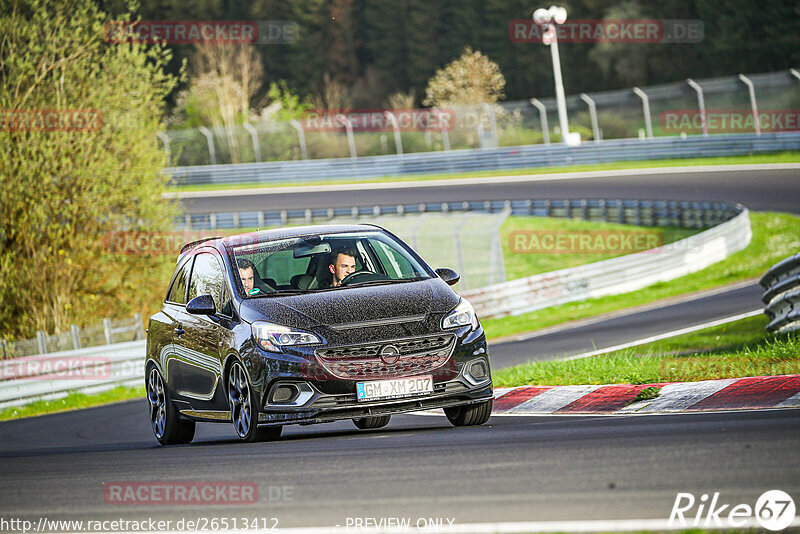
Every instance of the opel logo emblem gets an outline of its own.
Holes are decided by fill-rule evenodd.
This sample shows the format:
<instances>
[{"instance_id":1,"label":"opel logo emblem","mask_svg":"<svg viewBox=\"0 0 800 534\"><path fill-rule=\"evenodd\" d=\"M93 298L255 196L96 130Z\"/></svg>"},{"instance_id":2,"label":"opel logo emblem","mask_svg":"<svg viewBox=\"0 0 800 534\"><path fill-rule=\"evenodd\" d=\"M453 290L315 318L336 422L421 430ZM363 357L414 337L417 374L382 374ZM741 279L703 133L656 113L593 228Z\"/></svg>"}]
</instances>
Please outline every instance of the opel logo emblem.
<instances>
[{"instance_id":1,"label":"opel logo emblem","mask_svg":"<svg viewBox=\"0 0 800 534\"><path fill-rule=\"evenodd\" d=\"M390 365L395 363L399 360L400 356L399 350L396 346L392 345L386 345L381 349L380 353L380 357L382 361L386 364Z\"/></svg>"}]
</instances>

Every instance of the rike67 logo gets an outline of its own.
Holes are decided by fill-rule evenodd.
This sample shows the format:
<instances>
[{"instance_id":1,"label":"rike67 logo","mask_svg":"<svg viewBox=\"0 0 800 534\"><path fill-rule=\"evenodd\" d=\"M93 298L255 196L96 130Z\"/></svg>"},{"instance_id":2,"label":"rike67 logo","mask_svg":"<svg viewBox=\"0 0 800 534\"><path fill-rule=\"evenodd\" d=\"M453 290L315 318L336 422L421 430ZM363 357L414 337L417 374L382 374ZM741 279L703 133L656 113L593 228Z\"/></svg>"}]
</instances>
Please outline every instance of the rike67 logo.
<instances>
[{"instance_id":1,"label":"rike67 logo","mask_svg":"<svg viewBox=\"0 0 800 534\"><path fill-rule=\"evenodd\" d=\"M754 506L744 503L734 505L721 501L719 491L712 495L702 494L698 500L692 493L677 493L669 519L669 527L695 528L701 527L750 528L760 527L772 531L779 531L795 524L795 504L791 496L780 490L769 490L762 494L756 501Z\"/></svg>"}]
</instances>

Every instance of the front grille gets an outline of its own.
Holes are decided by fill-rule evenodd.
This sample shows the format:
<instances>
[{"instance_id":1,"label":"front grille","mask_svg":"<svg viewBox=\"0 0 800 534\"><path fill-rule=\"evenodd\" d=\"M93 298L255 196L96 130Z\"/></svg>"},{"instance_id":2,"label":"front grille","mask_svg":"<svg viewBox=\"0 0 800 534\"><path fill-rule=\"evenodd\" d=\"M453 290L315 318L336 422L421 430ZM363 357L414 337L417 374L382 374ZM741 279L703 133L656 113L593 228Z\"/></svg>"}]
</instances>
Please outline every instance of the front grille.
<instances>
[{"instance_id":1,"label":"front grille","mask_svg":"<svg viewBox=\"0 0 800 534\"><path fill-rule=\"evenodd\" d=\"M440 335L412 339L390 340L383 342L322 349L317 350L316 354L321 364L335 376L340 378L359 379L384 378L410 376L432 371L446 363L452 353L455 343L455 335ZM381 359L380 352L386 345L392 345L398 349L397 362L387 363Z\"/></svg>"}]
</instances>

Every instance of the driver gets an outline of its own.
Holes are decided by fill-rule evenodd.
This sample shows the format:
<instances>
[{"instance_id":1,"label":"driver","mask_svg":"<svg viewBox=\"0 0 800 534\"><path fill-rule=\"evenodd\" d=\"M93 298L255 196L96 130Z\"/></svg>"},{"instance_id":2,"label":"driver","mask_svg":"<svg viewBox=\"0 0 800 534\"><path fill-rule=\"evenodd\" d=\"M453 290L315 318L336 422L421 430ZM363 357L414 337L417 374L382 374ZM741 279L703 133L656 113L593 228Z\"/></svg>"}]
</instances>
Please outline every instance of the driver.
<instances>
[{"instance_id":1,"label":"driver","mask_svg":"<svg viewBox=\"0 0 800 534\"><path fill-rule=\"evenodd\" d=\"M358 253L353 247L348 247L331 252L330 258L330 263L328 267L332 275L332 280L329 287L336 287L341 286L341 282L349 275L355 272L356 268L356 259Z\"/></svg>"}]
</instances>

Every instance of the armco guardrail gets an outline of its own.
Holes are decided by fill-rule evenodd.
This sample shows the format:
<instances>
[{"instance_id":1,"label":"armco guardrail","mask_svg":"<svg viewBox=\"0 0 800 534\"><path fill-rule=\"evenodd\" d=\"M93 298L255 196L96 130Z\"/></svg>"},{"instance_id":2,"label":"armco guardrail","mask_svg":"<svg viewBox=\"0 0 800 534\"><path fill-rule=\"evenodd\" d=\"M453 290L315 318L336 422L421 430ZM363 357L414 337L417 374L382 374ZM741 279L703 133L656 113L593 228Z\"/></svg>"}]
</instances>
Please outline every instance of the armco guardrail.
<instances>
[{"instance_id":1,"label":"armco guardrail","mask_svg":"<svg viewBox=\"0 0 800 534\"><path fill-rule=\"evenodd\" d=\"M450 173L481 170L495 170L612 162L616 161L741 155L781 151L800 150L800 132L753 134L723 134L711 136L661 137L650 139L625 139L583 144L576 147L569 147L563 144L530 145L492 149L474 149L364 157L355 159L340 158L330 159L180 167L165 169L175 184L274 183L345 179L432 173Z\"/></svg>"},{"instance_id":2,"label":"armco guardrail","mask_svg":"<svg viewBox=\"0 0 800 534\"><path fill-rule=\"evenodd\" d=\"M178 227L184 229L213 229L262 228L302 223L310 224L323 221L371 218L388 215L418 215L426 213L457 213L466 212L499 213L508 209L512 216L529 216L578 218L590 221L652 226L672 226L688 228L707 228L729 220L741 211L742 207L722 202L701 202L629 199L520 199L512 200L433 202L408 204L396 204L296 210L202 213L188 214L177 220Z\"/></svg>"},{"instance_id":3,"label":"armco guardrail","mask_svg":"<svg viewBox=\"0 0 800 534\"><path fill-rule=\"evenodd\" d=\"M772 267L760 280L760 285L766 290L761 299L765 305L765 313L771 321L765 328L770 332L786 332L800 329L800 252L783 260Z\"/></svg>"},{"instance_id":4,"label":"armco guardrail","mask_svg":"<svg viewBox=\"0 0 800 534\"><path fill-rule=\"evenodd\" d=\"M146 346L146 340L138 340L116 344L11 359L0 362L0 408L24 404L36 400L57 398L73 392L93 393L121 385L130 386L143 384L144 374L143 364Z\"/></svg>"},{"instance_id":5,"label":"armco guardrail","mask_svg":"<svg viewBox=\"0 0 800 534\"><path fill-rule=\"evenodd\" d=\"M486 318L520 314L544 308L585 299L633 291L661 281L670 280L702 269L746 247L752 238L748 211L740 206L730 206L739 213L729 220L693 236L654 249L562 270L540 274L462 293L472 303L479 317Z\"/></svg>"}]
</instances>

